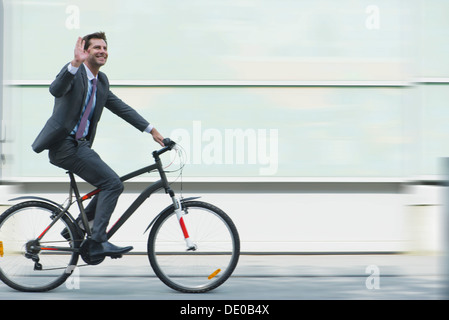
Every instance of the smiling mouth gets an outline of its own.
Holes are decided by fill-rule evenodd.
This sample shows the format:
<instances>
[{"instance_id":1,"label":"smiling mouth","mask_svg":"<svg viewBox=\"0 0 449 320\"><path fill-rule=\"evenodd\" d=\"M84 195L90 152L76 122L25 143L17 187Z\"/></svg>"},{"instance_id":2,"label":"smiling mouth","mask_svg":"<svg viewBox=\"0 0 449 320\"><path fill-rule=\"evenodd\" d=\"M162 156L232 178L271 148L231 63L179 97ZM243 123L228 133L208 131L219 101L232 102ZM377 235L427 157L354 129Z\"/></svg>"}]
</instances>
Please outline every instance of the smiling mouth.
<instances>
[{"instance_id":1,"label":"smiling mouth","mask_svg":"<svg viewBox=\"0 0 449 320\"><path fill-rule=\"evenodd\" d=\"M99 60L99 63L101 61L105 63L107 61L107 57L105 56L96 56L97 60Z\"/></svg>"}]
</instances>

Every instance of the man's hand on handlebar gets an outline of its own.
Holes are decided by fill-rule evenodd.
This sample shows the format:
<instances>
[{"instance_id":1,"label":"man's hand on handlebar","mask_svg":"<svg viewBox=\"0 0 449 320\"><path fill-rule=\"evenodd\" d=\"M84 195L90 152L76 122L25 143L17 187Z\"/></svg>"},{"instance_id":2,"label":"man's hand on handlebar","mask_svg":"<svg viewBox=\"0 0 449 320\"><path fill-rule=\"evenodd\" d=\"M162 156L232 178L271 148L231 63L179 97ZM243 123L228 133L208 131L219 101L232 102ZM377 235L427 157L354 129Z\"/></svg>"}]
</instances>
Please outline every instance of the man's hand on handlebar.
<instances>
[{"instance_id":1,"label":"man's hand on handlebar","mask_svg":"<svg viewBox=\"0 0 449 320\"><path fill-rule=\"evenodd\" d=\"M163 141L165 147L171 150L171 148L172 150L174 146L175 148L176 143L169 138L165 138Z\"/></svg>"},{"instance_id":2,"label":"man's hand on handlebar","mask_svg":"<svg viewBox=\"0 0 449 320\"><path fill-rule=\"evenodd\" d=\"M163 143L164 147L162 149L154 151L153 153L153 157L155 157L155 159L160 155L164 154L164 153L173 149L176 145L176 143L169 138L165 138L164 140L163 138Z\"/></svg>"},{"instance_id":3,"label":"man's hand on handlebar","mask_svg":"<svg viewBox=\"0 0 449 320\"><path fill-rule=\"evenodd\" d=\"M162 146L164 146L164 137L158 132L156 128L153 128L151 132L151 134L153 137L154 141L155 141L161 145Z\"/></svg>"}]
</instances>

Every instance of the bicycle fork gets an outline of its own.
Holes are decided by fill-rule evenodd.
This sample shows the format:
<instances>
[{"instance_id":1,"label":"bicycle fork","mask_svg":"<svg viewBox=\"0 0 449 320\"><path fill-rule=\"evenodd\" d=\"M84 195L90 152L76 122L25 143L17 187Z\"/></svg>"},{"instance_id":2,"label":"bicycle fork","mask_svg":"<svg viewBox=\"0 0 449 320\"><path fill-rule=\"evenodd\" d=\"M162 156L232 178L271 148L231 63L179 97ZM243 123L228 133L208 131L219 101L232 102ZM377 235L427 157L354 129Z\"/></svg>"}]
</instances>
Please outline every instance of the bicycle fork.
<instances>
[{"instance_id":1,"label":"bicycle fork","mask_svg":"<svg viewBox=\"0 0 449 320\"><path fill-rule=\"evenodd\" d=\"M186 243L187 249L187 251L194 251L197 249L197 245L192 242L192 240L191 240L184 221L184 217L186 213L182 209L181 201L175 196L173 196L172 199L174 206L176 215L182 231Z\"/></svg>"}]
</instances>

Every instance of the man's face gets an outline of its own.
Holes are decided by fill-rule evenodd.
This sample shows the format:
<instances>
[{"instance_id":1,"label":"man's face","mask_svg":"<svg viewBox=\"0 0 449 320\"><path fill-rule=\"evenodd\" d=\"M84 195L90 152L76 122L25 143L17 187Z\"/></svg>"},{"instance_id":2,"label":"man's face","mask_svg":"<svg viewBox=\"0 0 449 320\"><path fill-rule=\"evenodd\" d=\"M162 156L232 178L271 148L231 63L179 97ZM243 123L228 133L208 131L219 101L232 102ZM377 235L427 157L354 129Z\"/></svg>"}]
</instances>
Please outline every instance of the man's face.
<instances>
[{"instance_id":1,"label":"man's face","mask_svg":"<svg viewBox=\"0 0 449 320\"><path fill-rule=\"evenodd\" d=\"M89 64L93 66L97 66L99 67L103 66L106 62L108 57L107 45L105 41L101 39L92 39L91 38L89 47L87 50L88 54L89 52L89 56L87 59Z\"/></svg>"}]
</instances>

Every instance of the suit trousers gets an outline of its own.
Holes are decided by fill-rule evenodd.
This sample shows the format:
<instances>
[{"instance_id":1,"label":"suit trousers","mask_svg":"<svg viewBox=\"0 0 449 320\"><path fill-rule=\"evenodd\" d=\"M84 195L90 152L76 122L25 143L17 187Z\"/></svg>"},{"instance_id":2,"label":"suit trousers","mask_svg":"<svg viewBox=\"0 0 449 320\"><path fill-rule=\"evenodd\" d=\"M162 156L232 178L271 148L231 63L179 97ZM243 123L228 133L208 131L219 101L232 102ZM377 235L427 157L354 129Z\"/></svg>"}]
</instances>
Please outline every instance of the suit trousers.
<instances>
[{"instance_id":1,"label":"suit trousers","mask_svg":"<svg viewBox=\"0 0 449 320\"><path fill-rule=\"evenodd\" d=\"M91 147L89 141L79 141L69 135L66 139L49 148L49 158L51 163L59 167L72 172L90 184L102 190L90 201L85 211L89 220L94 220L92 232L92 239L98 242L102 242L107 241L106 229L108 225L110 218L116 206L118 198L123 191L123 184L118 176L100 157Z\"/></svg>"}]
</instances>

